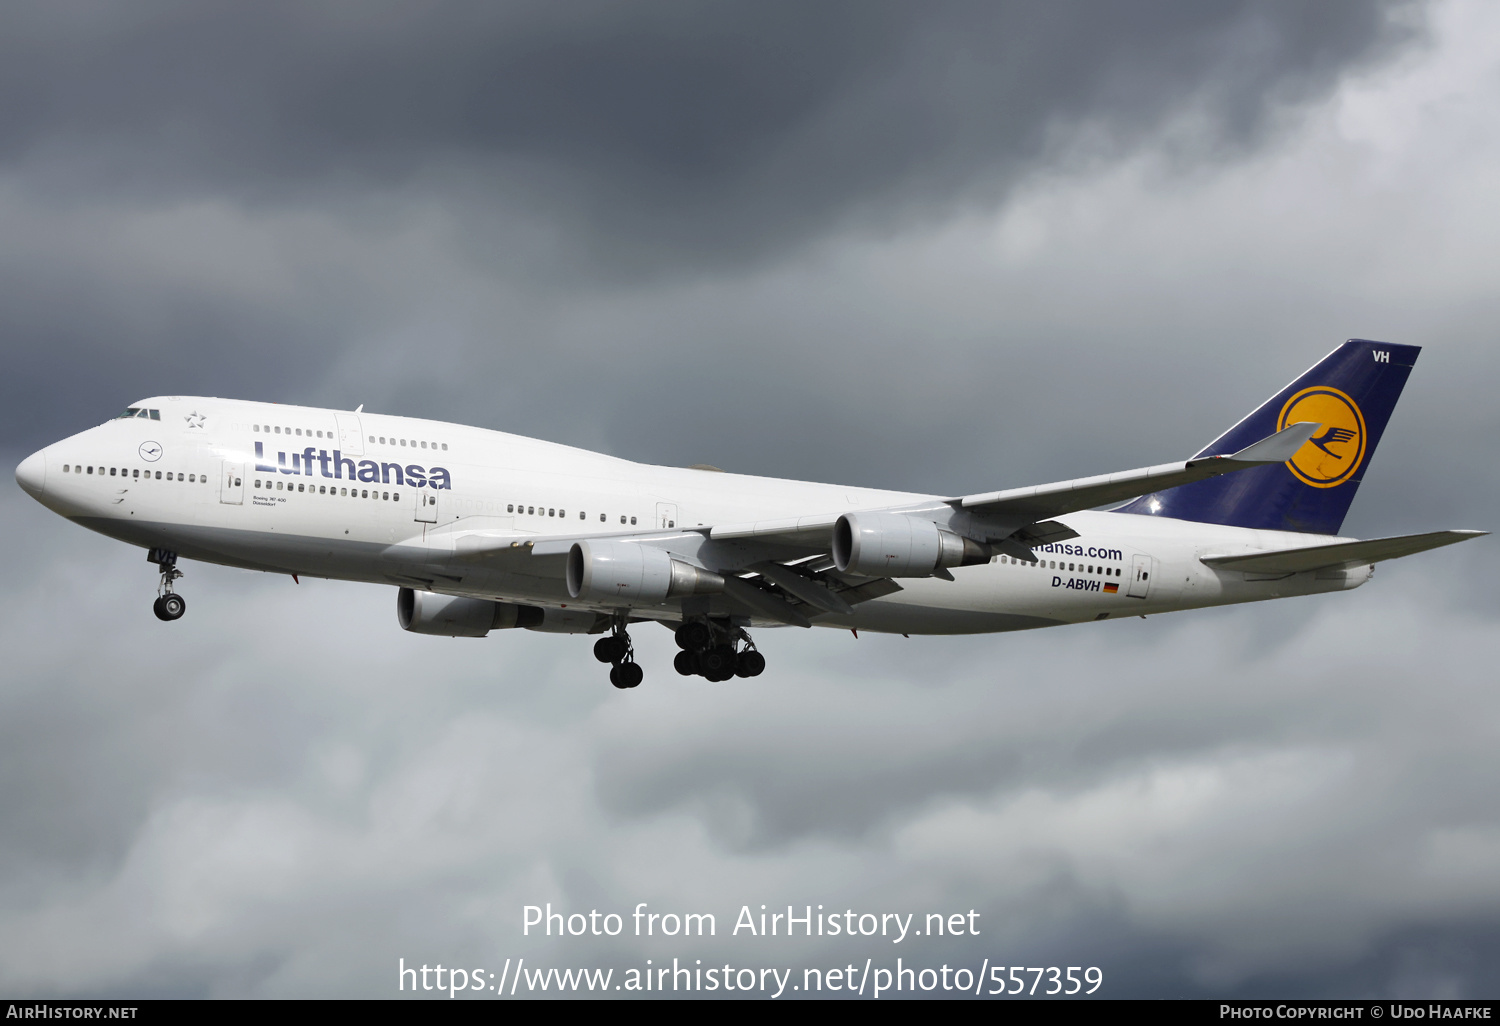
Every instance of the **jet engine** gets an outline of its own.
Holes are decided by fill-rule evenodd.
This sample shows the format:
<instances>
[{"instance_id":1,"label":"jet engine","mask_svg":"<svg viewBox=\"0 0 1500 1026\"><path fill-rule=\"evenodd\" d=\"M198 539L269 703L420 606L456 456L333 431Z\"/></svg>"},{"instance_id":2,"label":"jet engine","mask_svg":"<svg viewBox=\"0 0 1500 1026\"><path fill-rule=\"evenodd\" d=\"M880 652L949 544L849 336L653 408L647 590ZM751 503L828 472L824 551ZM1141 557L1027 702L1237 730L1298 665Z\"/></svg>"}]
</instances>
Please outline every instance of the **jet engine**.
<instances>
[{"instance_id":1,"label":"jet engine","mask_svg":"<svg viewBox=\"0 0 1500 1026\"><path fill-rule=\"evenodd\" d=\"M606 540L585 540L574 543L569 553L566 569L567 589L573 598L594 602L631 604L655 604L672 597L723 592L726 583L720 575L674 558L663 550L634 543Z\"/></svg>"},{"instance_id":2,"label":"jet engine","mask_svg":"<svg viewBox=\"0 0 1500 1026\"><path fill-rule=\"evenodd\" d=\"M870 513L850 513L840 517L834 526L832 554L838 571L876 577L929 577L937 569L987 563L991 557L989 547L946 530L928 520L900 514Z\"/></svg>"},{"instance_id":3,"label":"jet engine","mask_svg":"<svg viewBox=\"0 0 1500 1026\"><path fill-rule=\"evenodd\" d=\"M452 637L484 637L490 630L508 628L541 626L545 621L545 611L538 607L505 603L482 599L444 595L402 587L398 593L398 622L403 629L414 633Z\"/></svg>"}]
</instances>

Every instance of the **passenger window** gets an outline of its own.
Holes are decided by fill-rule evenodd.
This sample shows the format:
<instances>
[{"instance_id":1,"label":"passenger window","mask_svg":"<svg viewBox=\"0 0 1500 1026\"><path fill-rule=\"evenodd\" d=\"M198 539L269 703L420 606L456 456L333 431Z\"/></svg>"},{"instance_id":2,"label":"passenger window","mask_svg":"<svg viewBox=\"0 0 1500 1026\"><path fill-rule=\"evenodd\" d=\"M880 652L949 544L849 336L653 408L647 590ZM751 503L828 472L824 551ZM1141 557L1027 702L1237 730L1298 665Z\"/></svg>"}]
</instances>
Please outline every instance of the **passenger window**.
<instances>
[{"instance_id":1,"label":"passenger window","mask_svg":"<svg viewBox=\"0 0 1500 1026\"><path fill-rule=\"evenodd\" d=\"M556 517L556 509L549 509L547 515L550 517Z\"/></svg>"},{"instance_id":2,"label":"passenger window","mask_svg":"<svg viewBox=\"0 0 1500 1026\"><path fill-rule=\"evenodd\" d=\"M375 436L369 436L369 442L374 443L376 439Z\"/></svg>"},{"instance_id":3,"label":"passenger window","mask_svg":"<svg viewBox=\"0 0 1500 1026\"><path fill-rule=\"evenodd\" d=\"M620 518L620 522L623 526L626 522L626 517L622 515Z\"/></svg>"},{"instance_id":4,"label":"passenger window","mask_svg":"<svg viewBox=\"0 0 1500 1026\"><path fill-rule=\"evenodd\" d=\"M606 514L602 513L599 516L600 523L606 522Z\"/></svg>"},{"instance_id":5,"label":"passenger window","mask_svg":"<svg viewBox=\"0 0 1500 1026\"><path fill-rule=\"evenodd\" d=\"M116 468L111 467L113 468L110 468L110 476L116 476Z\"/></svg>"},{"instance_id":6,"label":"passenger window","mask_svg":"<svg viewBox=\"0 0 1500 1026\"><path fill-rule=\"evenodd\" d=\"M253 431L257 433L260 431L260 427L257 423L257 425L253 425Z\"/></svg>"},{"instance_id":7,"label":"passenger window","mask_svg":"<svg viewBox=\"0 0 1500 1026\"><path fill-rule=\"evenodd\" d=\"M633 527L636 523L636 518L631 516L630 521L630 523Z\"/></svg>"},{"instance_id":8,"label":"passenger window","mask_svg":"<svg viewBox=\"0 0 1500 1026\"><path fill-rule=\"evenodd\" d=\"M395 492L397 493L392 493L392 501L399 501L400 499L399 492Z\"/></svg>"},{"instance_id":9,"label":"passenger window","mask_svg":"<svg viewBox=\"0 0 1500 1026\"><path fill-rule=\"evenodd\" d=\"M508 504L506 508L508 513L514 513L514 508L513 504Z\"/></svg>"},{"instance_id":10,"label":"passenger window","mask_svg":"<svg viewBox=\"0 0 1500 1026\"><path fill-rule=\"evenodd\" d=\"M447 451L449 446L445 443L443 443L441 447L443 451Z\"/></svg>"},{"instance_id":11,"label":"passenger window","mask_svg":"<svg viewBox=\"0 0 1500 1026\"><path fill-rule=\"evenodd\" d=\"M584 511L580 511L579 516L580 520L586 520L586 515Z\"/></svg>"}]
</instances>

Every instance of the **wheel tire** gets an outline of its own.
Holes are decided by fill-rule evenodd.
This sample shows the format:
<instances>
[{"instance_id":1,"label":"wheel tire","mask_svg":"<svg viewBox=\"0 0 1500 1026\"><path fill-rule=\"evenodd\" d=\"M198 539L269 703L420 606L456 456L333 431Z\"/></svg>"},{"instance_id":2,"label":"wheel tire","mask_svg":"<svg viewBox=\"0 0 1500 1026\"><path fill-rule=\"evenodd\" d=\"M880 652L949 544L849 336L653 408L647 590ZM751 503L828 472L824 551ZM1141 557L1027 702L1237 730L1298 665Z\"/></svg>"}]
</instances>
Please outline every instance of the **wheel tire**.
<instances>
[{"instance_id":1,"label":"wheel tire","mask_svg":"<svg viewBox=\"0 0 1500 1026\"><path fill-rule=\"evenodd\" d=\"M758 651L750 650L740 654L736 671L739 676L747 678L760 675L765 670L765 659Z\"/></svg>"},{"instance_id":2,"label":"wheel tire","mask_svg":"<svg viewBox=\"0 0 1500 1026\"><path fill-rule=\"evenodd\" d=\"M696 652L707 648L711 640L711 636L708 626L700 621L688 621L680 626L675 633L675 640L681 649Z\"/></svg>"},{"instance_id":3,"label":"wheel tire","mask_svg":"<svg viewBox=\"0 0 1500 1026\"><path fill-rule=\"evenodd\" d=\"M185 601L181 596L173 593L158 597L153 604L153 611L158 618L164 621L175 621L184 615L186 606Z\"/></svg>"},{"instance_id":4,"label":"wheel tire","mask_svg":"<svg viewBox=\"0 0 1500 1026\"><path fill-rule=\"evenodd\" d=\"M674 668L680 675L691 676L698 673L697 660L695 653L685 650L678 653L674 659Z\"/></svg>"},{"instance_id":5,"label":"wheel tire","mask_svg":"<svg viewBox=\"0 0 1500 1026\"><path fill-rule=\"evenodd\" d=\"M593 649L595 658L602 663L618 663L624 656L626 652L626 645L620 638L613 636L608 636L599 639L595 644Z\"/></svg>"},{"instance_id":6,"label":"wheel tire","mask_svg":"<svg viewBox=\"0 0 1500 1026\"><path fill-rule=\"evenodd\" d=\"M733 652L724 647L719 646L705 650L699 654L699 664L704 675L712 679L729 666L729 657Z\"/></svg>"},{"instance_id":7,"label":"wheel tire","mask_svg":"<svg viewBox=\"0 0 1500 1026\"><path fill-rule=\"evenodd\" d=\"M620 678L624 682L622 686L626 688L633 688L639 686L645 676L642 668L637 662L621 663L618 668Z\"/></svg>"},{"instance_id":8,"label":"wheel tire","mask_svg":"<svg viewBox=\"0 0 1500 1026\"><path fill-rule=\"evenodd\" d=\"M623 667L628 664L617 664L610 669L609 678L612 685L618 689L628 689L631 685L626 681L622 671Z\"/></svg>"}]
</instances>

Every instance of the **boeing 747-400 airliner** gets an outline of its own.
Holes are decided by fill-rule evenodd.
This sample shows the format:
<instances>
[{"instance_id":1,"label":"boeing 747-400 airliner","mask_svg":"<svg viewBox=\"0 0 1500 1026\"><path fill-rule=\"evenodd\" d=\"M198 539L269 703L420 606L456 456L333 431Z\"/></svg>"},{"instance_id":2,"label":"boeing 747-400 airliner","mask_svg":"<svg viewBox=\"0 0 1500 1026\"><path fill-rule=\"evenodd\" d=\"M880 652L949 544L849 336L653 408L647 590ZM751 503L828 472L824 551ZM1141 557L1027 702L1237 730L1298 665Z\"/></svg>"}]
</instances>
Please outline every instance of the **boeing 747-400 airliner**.
<instances>
[{"instance_id":1,"label":"boeing 747-400 airliner","mask_svg":"<svg viewBox=\"0 0 1500 1026\"><path fill-rule=\"evenodd\" d=\"M1351 339L1187 461L1036 486L956 496L914 494L649 465L490 430L404 417L201 397L167 396L140 400L113 419L26 457L15 472L21 487L51 510L107 536L144 548L160 574L155 614L167 622L183 616L180 557L282 574L343 579L395 586L399 626L423 634L476 638L502 628L599 635L593 650L620 689L643 680L627 627L654 619L676 632L678 673L716 680L759 675L766 664L747 630L770 625L822 626L908 634L999 632L1349 589L1367 582L1376 563L1485 534L1455 530L1363 541L1336 536L1419 352L1418 347Z\"/></svg>"}]
</instances>

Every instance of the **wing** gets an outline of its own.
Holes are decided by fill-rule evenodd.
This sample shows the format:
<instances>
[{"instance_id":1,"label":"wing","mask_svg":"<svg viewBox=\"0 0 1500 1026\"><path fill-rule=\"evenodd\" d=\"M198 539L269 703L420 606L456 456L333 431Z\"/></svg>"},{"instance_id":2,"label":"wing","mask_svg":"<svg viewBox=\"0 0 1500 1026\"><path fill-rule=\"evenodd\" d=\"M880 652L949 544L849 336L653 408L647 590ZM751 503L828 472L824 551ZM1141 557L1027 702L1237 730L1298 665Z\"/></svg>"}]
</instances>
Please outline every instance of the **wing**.
<instances>
[{"instance_id":1,"label":"wing","mask_svg":"<svg viewBox=\"0 0 1500 1026\"><path fill-rule=\"evenodd\" d=\"M1201 557L1201 562L1213 568L1258 573L1292 573L1312 571L1347 569L1396 558L1480 537L1489 532L1469 530L1452 530L1361 541L1345 542L1239 555L1212 555Z\"/></svg>"},{"instance_id":2,"label":"wing","mask_svg":"<svg viewBox=\"0 0 1500 1026\"><path fill-rule=\"evenodd\" d=\"M791 518L714 525L690 530L596 533L538 538L479 531L456 534L447 564L451 570L486 567L552 580L562 580L569 552L578 541L619 540L664 549L675 558L725 577L722 601L743 614L808 627L813 618L847 616L855 604L901 590L889 577L871 577L838 570L831 556L834 528L843 514L830 512ZM935 498L913 506L885 508L866 512L905 514L1030 561L1033 546L1078 536L1071 528L1050 518L1231 472L1288 460L1323 425L1299 422L1232 455L1196 459L1103 476L947 499ZM947 569L936 568L933 575L949 577Z\"/></svg>"},{"instance_id":3,"label":"wing","mask_svg":"<svg viewBox=\"0 0 1500 1026\"><path fill-rule=\"evenodd\" d=\"M1324 425L1304 422L1291 425L1281 431L1231 455L1210 457L1043 485L970 495L948 500L952 504L978 514L1022 518L1028 523L1128 499L1144 494L1262 465L1286 462Z\"/></svg>"}]
</instances>

